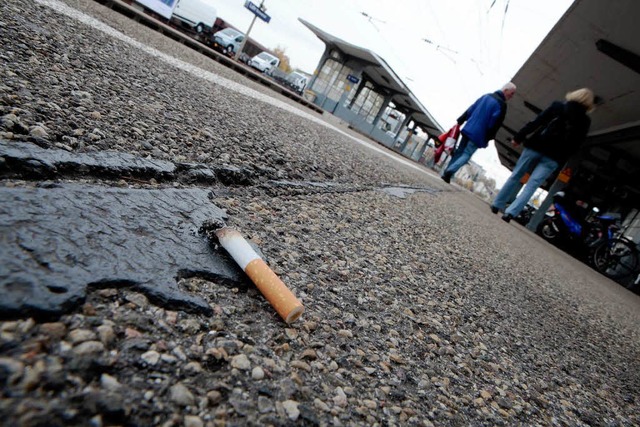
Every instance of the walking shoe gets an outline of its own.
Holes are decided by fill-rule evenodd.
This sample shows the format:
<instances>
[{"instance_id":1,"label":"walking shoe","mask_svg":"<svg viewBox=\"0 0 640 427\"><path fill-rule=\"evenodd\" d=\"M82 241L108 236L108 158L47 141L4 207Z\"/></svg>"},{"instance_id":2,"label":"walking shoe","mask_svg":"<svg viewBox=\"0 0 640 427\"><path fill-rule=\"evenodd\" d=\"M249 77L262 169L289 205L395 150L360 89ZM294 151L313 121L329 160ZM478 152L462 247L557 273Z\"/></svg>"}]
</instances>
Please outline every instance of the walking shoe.
<instances>
[{"instance_id":1,"label":"walking shoe","mask_svg":"<svg viewBox=\"0 0 640 427\"><path fill-rule=\"evenodd\" d=\"M497 214L499 212L499 208L496 207L492 205L490 207L491 211L493 214Z\"/></svg>"},{"instance_id":2,"label":"walking shoe","mask_svg":"<svg viewBox=\"0 0 640 427\"><path fill-rule=\"evenodd\" d=\"M509 214L506 214L501 217L502 220L508 223L513 219L513 216Z\"/></svg>"},{"instance_id":3,"label":"walking shoe","mask_svg":"<svg viewBox=\"0 0 640 427\"><path fill-rule=\"evenodd\" d=\"M451 177L452 176L448 175L444 174L446 175L441 175L441 178L444 182L449 183L450 183Z\"/></svg>"}]
</instances>

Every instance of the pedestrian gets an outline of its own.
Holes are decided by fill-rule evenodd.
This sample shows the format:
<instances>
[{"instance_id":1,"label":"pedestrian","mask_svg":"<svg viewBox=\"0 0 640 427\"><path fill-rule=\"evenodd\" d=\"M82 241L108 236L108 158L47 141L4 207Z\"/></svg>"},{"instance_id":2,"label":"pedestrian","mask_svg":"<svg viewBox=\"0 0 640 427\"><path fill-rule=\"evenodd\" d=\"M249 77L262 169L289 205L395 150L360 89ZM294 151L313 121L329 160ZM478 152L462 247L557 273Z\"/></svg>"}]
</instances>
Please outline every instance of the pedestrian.
<instances>
[{"instance_id":1,"label":"pedestrian","mask_svg":"<svg viewBox=\"0 0 640 427\"><path fill-rule=\"evenodd\" d=\"M516 90L516 86L510 82L503 86L501 90L484 95L478 99L457 119L457 123L464 126L461 131L460 143L454 152L448 166L441 175L442 180L449 183L452 176L463 166L467 163L478 148L486 148L490 140L494 139L497 132L503 121L507 111L506 101L512 98Z\"/></svg>"},{"instance_id":2,"label":"pedestrian","mask_svg":"<svg viewBox=\"0 0 640 427\"><path fill-rule=\"evenodd\" d=\"M491 207L492 213L504 212L502 219L507 222L518 215L539 186L556 170L565 164L570 157L578 150L586 138L590 125L590 119L587 114L594 109L594 94L589 88L582 88L566 94L565 102L555 101L546 109L514 135L512 143L515 147L523 142L525 147L510 176L496 197ZM515 190L525 173L531 173L525 187L505 211L505 207L509 198Z\"/></svg>"}]
</instances>

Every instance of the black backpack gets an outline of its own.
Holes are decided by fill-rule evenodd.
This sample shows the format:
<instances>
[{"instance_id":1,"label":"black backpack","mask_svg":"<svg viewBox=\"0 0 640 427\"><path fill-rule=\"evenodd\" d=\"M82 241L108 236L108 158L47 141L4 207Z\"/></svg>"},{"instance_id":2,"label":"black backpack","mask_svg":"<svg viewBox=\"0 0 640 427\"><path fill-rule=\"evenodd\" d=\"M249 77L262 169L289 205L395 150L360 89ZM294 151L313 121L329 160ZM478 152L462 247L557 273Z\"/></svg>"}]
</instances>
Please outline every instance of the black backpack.
<instances>
[{"instance_id":1,"label":"black backpack","mask_svg":"<svg viewBox=\"0 0 640 427\"><path fill-rule=\"evenodd\" d=\"M566 114L566 104L564 104L562 112L551 120L539 133L539 138L546 141L553 142L563 142L567 137L569 133L570 129L570 125L567 119Z\"/></svg>"}]
</instances>

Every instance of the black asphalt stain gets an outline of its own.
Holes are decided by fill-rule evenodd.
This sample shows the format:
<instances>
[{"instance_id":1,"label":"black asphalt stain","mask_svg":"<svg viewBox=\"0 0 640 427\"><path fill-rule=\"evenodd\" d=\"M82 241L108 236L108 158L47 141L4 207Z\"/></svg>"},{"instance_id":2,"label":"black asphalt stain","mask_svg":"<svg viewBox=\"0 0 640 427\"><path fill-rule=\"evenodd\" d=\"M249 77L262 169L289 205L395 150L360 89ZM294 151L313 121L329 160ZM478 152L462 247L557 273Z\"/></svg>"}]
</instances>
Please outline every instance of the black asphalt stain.
<instances>
[{"instance_id":1,"label":"black asphalt stain","mask_svg":"<svg viewBox=\"0 0 640 427\"><path fill-rule=\"evenodd\" d=\"M82 304L90 287L130 287L145 294L154 303L165 308L212 315L212 310L205 300L180 289L177 282L181 278L198 276L230 286L245 283L245 275L223 252L215 249L208 238L197 231L208 221L225 221L225 213L209 200L208 191L200 189L167 190L121 189L97 186L67 184L46 188L0 188L0 315L3 319L31 316L41 318L56 317Z\"/></svg>"}]
</instances>

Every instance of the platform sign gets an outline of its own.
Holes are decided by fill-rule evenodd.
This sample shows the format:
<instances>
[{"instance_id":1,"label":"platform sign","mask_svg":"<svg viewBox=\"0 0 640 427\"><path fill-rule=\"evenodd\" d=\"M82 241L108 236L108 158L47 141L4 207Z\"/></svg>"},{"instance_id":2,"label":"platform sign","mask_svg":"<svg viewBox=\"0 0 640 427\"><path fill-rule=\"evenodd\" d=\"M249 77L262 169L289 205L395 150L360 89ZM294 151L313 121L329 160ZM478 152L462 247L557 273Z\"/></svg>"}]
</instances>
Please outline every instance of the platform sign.
<instances>
[{"instance_id":1,"label":"platform sign","mask_svg":"<svg viewBox=\"0 0 640 427\"><path fill-rule=\"evenodd\" d=\"M250 1L245 1L245 2L244 6L257 16L259 18L265 22L269 24L271 17L258 6Z\"/></svg>"},{"instance_id":2,"label":"platform sign","mask_svg":"<svg viewBox=\"0 0 640 427\"><path fill-rule=\"evenodd\" d=\"M179 0L136 0L136 2L151 10L167 19L170 19L173 13L173 11L178 1Z\"/></svg>"},{"instance_id":3,"label":"platform sign","mask_svg":"<svg viewBox=\"0 0 640 427\"><path fill-rule=\"evenodd\" d=\"M347 80L355 84L357 84L360 80L359 78L353 75L349 74L347 77Z\"/></svg>"}]
</instances>

